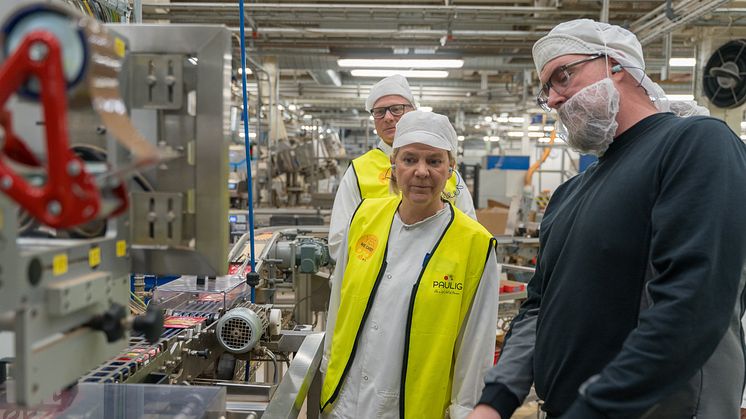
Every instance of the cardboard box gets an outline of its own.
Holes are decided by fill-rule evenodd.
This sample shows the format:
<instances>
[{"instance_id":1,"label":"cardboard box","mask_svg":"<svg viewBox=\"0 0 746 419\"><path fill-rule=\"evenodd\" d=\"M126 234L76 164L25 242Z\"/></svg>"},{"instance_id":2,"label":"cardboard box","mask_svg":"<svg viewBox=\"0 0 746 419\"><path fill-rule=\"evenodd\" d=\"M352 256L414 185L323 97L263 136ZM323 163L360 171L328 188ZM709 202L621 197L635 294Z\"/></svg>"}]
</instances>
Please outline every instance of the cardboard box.
<instances>
[{"instance_id":1,"label":"cardboard box","mask_svg":"<svg viewBox=\"0 0 746 419\"><path fill-rule=\"evenodd\" d=\"M477 219L488 231L494 235L506 235L505 229L507 225L509 209L498 207L492 207L490 208L485 208L477 209L476 212Z\"/></svg>"}]
</instances>

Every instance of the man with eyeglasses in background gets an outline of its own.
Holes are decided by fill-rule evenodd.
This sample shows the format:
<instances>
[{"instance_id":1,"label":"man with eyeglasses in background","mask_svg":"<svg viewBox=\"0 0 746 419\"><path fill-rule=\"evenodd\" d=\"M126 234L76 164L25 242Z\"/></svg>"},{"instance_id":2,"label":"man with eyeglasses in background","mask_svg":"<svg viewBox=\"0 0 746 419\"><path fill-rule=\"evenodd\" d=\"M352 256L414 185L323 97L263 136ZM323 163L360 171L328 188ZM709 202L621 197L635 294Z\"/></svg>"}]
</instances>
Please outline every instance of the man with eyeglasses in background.
<instances>
[{"instance_id":1,"label":"man with eyeglasses in background","mask_svg":"<svg viewBox=\"0 0 746 419\"><path fill-rule=\"evenodd\" d=\"M691 419L737 419L744 380L744 352L740 321L743 311L743 267L746 256L746 219L741 212L746 204L746 147L722 120L697 115L704 109L693 103L670 103L661 88L645 75L642 48L634 34L618 26L581 19L559 24L533 46L533 56L542 87L537 100L543 108L556 110L566 132L568 145L582 153L600 158L585 171L561 185L552 196L541 225L539 256L536 271L528 286L528 298L512 322L497 365L487 374L485 390L470 419L509 418L534 386L548 418L579 419L606 418Z\"/></svg>"},{"instance_id":2,"label":"man with eyeglasses in background","mask_svg":"<svg viewBox=\"0 0 746 419\"><path fill-rule=\"evenodd\" d=\"M332 257L336 259L339 246L343 239L344 232L362 199L388 196L391 170L390 155L398 121L406 113L415 109L415 102L407 79L401 75L392 75L381 80L372 87L365 103L366 111L370 112L374 121L376 132L381 140L375 148L353 160L343 176L336 194L332 210L329 232L329 246ZM471 218L476 219L472 197L461 176L455 169L446 184L443 196ZM457 150L458 144L452 143L453 150Z\"/></svg>"}]
</instances>

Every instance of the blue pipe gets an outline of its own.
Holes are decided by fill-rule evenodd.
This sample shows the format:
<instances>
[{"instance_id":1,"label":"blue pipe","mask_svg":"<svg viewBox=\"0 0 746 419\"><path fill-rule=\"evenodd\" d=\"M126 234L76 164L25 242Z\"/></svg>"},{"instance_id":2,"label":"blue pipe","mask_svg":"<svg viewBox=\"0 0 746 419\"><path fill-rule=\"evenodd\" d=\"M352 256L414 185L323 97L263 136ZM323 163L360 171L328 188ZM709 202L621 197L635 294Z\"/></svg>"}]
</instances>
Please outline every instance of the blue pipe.
<instances>
[{"instance_id":1,"label":"blue pipe","mask_svg":"<svg viewBox=\"0 0 746 419\"><path fill-rule=\"evenodd\" d=\"M245 23L244 0L239 0L240 26L240 41L241 53L243 108L244 136L248 182L247 181L248 191L249 232L250 236L250 257L251 271L255 273L255 248L254 225L253 190L253 182L250 161L250 144L249 127L248 106L247 83L245 36ZM252 286L251 303L255 303L255 297Z\"/></svg>"}]
</instances>

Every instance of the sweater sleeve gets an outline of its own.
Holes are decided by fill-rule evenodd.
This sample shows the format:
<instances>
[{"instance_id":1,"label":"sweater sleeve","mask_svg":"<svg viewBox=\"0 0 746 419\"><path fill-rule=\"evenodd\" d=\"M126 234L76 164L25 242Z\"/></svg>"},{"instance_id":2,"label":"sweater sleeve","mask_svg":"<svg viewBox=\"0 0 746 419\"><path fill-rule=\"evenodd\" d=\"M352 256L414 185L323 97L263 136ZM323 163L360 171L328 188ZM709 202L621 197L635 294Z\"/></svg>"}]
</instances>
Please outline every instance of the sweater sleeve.
<instances>
[{"instance_id":1,"label":"sweater sleeve","mask_svg":"<svg viewBox=\"0 0 746 419\"><path fill-rule=\"evenodd\" d=\"M533 362L534 346L536 338L536 326L541 298L541 274L537 266L537 270L529 283L527 289L528 298L522 305L517 316L512 321L509 332L505 338L498 363L488 372L485 378L485 387L477 404L488 405L497 410L502 418L510 418L515 410L520 406L528 394L533 383Z\"/></svg>"},{"instance_id":2,"label":"sweater sleeve","mask_svg":"<svg viewBox=\"0 0 746 419\"><path fill-rule=\"evenodd\" d=\"M746 220L741 211L746 205L746 154L744 145L723 122L712 119L694 120L672 140L661 158L655 181L658 188L651 215L650 265L653 273L646 290L652 306L641 312L637 327L629 334L617 356L598 374L591 377L580 387L578 397L562 418L637 417L688 381L709 358L726 332L734 310L746 246Z\"/></svg>"}]
</instances>

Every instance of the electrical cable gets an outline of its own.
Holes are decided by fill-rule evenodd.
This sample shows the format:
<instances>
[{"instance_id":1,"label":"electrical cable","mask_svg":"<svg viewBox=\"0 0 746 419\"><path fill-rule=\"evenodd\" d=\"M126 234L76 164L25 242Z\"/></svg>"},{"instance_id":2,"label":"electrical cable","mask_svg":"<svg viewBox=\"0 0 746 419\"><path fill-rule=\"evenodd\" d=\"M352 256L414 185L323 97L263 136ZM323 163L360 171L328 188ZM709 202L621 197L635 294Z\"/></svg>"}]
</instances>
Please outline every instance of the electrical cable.
<instances>
[{"instance_id":1,"label":"electrical cable","mask_svg":"<svg viewBox=\"0 0 746 419\"><path fill-rule=\"evenodd\" d=\"M255 249L254 226L253 189L253 183L250 159L250 146L247 85L246 66L245 29L245 15L244 0L239 0L240 26L240 39L242 78L243 116L245 151L246 155L247 177L248 201L250 244L250 254L251 272L255 272ZM254 303L255 299L254 287L251 288L251 302Z\"/></svg>"}]
</instances>

